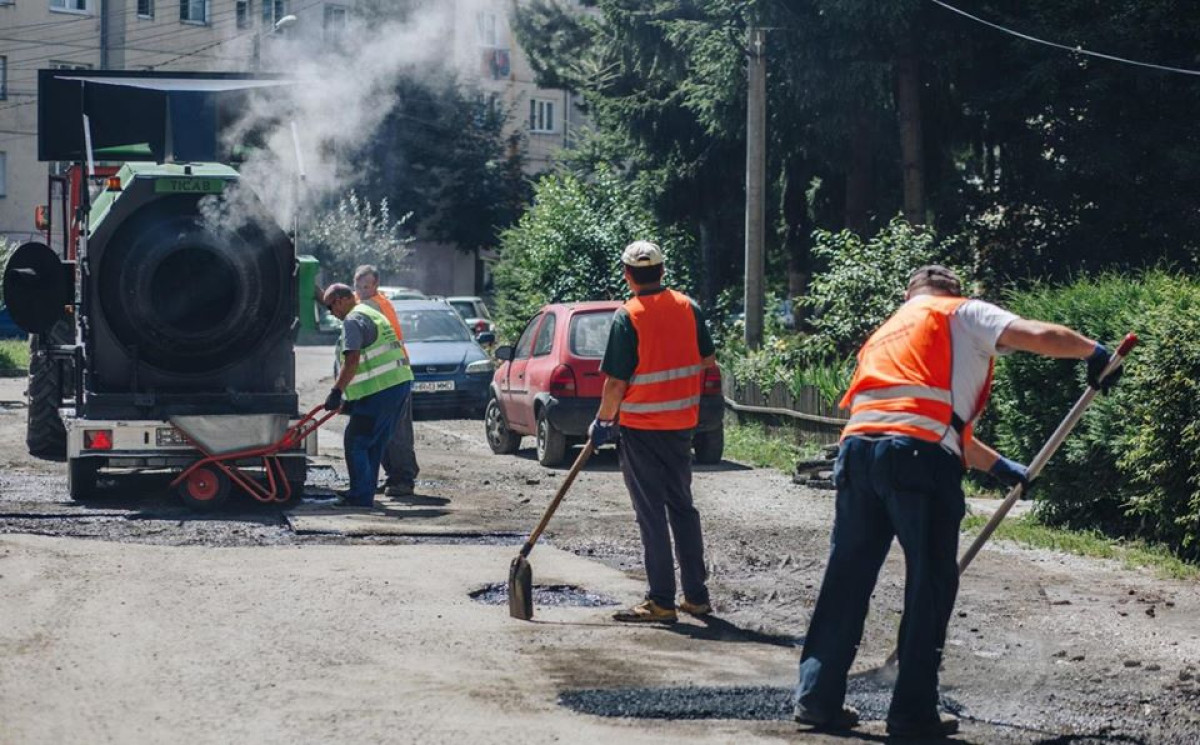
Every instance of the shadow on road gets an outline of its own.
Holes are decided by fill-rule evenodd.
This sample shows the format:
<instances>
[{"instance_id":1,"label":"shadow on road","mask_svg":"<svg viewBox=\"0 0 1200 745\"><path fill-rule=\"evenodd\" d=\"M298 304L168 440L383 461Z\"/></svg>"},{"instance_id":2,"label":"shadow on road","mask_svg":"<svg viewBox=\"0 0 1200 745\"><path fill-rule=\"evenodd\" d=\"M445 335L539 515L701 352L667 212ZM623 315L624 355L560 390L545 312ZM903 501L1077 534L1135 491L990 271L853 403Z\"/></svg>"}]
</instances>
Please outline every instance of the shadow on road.
<instances>
[{"instance_id":1,"label":"shadow on road","mask_svg":"<svg viewBox=\"0 0 1200 745\"><path fill-rule=\"evenodd\" d=\"M777 634L742 628L726 620L710 614L695 618L703 625L699 626L691 624L675 624L665 627L673 632L696 640L741 643L752 643L791 648L797 648L803 645L804 638L791 635Z\"/></svg>"}]
</instances>

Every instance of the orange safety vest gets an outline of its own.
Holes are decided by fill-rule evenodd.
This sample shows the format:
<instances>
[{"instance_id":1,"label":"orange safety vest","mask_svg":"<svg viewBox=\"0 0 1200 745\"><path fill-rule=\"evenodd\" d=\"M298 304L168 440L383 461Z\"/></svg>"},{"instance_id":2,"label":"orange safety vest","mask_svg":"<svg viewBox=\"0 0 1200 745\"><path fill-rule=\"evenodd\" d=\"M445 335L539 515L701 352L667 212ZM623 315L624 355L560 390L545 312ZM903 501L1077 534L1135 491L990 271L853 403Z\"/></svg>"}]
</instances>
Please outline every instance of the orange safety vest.
<instances>
[{"instance_id":1,"label":"orange safety vest","mask_svg":"<svg viewBox=\"0 0 1200 745\"><path fill-rule=\"evenodd\" d=\"M404 336L394 308L389 299L384 296L380 293L377 293L365 301L360 301L374 308L384 315L395 332L397 340L399 341L404 352L405 360L409 359L407 351L403 344ZM357 300L357 292L355 296Z\"/></svg>"},{"instance_id":2,"label":"orange safety vest","mask_svg":"<svg viewBox=\"0 0 1200 745\"><path fill-rule=\"evenodd\" d=\"M950 318L967 299L961 297L923 296L906 304L870 337L858 354L858 364L848 391L839 406L850 409L852 416L842 432L842 438L858 435L901 435L932 442L941 442L951 429L961 434L964 454L972 435L974 423L985 407L991 391L993 366L989 367L987 378L968 421L961 420L953 411L953 352Z\"/></svg>"},{"instance_id":3,"label":"orange safety vest","mask_svg":"<svg viewBox=\"0 0 1200 745\"><path fill-rule=\"evenodd\" d=\"M630 428L645 430L680 430L693 428L698 424L703 372L695 316L690 298L670 289L658 293L634 297L624 304L638 338L638 362L623 399L619 413L620 425Z\"/></svg>"}]
</instances>

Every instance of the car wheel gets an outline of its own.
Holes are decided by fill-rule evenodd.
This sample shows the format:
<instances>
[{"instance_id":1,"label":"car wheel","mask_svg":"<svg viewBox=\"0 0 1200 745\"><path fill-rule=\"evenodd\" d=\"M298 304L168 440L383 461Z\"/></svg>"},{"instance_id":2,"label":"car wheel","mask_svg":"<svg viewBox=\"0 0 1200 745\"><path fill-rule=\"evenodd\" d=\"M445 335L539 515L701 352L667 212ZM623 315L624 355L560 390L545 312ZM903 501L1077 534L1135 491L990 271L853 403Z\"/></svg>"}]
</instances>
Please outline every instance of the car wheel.
<instances>
[{"instance_id":1,"label":"car wheel","mask_svg":"<svg viewBox=\"0 0 1200 745\"><path fill-rule=\"evenodd\" d=\"M567 437L549 422L544 410L538 414L537 425L537 450L538 462L544 466L555 466L561 464L565 459L567 447Z\"/></svg>"},{"instance_id":2,"label":"car wheel","mask_svg":"<svg viewBox=\"0 0 1200 745\"><path fill-rule=\"evenodd\" d=\"M724 446L724 435L723 428L710 431L694 433L693 444L696 463L709 465L721 463Z\"/></svg>"},{"instance_id":3,"label":"car wheel","mask_svg":"<svg viewBox=\"0 0 1200 745\"><path fill-rule=\"evenodd\" d=\"M493 453L506 455L516 453L521 445L521 436L509 430L497 399L493 397L488 401L485 411L484 418L486 439Z\"/></svg>"}]
</instances>

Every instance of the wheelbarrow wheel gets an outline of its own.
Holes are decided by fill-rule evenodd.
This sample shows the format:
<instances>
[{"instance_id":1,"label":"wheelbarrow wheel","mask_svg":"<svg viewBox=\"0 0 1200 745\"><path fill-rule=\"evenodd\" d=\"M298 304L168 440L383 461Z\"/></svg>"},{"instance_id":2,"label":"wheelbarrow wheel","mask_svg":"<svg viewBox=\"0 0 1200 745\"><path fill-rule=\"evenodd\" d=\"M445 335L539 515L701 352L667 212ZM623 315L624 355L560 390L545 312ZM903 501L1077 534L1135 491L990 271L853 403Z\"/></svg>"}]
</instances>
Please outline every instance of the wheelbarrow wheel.
<instances>
[{"instance_id":1,"label":"wheelbarrow wheel","mask_svg":"<svg viewBox=\"0 0 1200 745\"><path fill-rule=\"evenodd\" d=\"M183 503L191 509L199 511L211 511L217 509L226 502L230 494L231 486L229 479L220 469L207 464L193 470L177 485L176 490Z\"/></svg>"}]
</instances>

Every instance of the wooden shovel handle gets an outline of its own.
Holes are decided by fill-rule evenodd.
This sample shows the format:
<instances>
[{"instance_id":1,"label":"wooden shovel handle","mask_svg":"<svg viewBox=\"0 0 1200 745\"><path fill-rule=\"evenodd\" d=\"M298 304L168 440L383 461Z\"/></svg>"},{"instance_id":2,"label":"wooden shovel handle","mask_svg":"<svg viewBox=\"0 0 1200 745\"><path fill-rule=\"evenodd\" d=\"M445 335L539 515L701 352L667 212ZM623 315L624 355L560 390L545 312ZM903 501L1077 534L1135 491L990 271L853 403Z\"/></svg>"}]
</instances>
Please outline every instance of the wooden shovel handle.
<instances>
[{"instance_id":1,"label":"wooden shovel handle","mask_svg":"<svg viewBox=\"0 0 1200 745\"><path fill-rule=\"evenodd\" d=\"M545 529L565 495L573 483L578 474L586 464L595 449L592 440L589 438L548 507L541 520L520 551L520 556L527 557Z\"/></svg>"}]
</instances>

